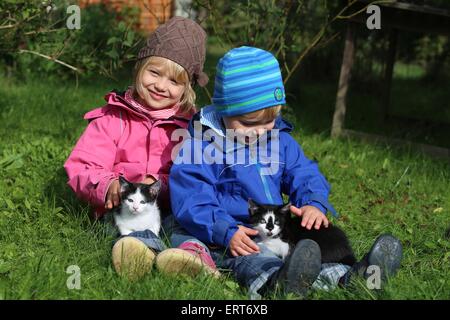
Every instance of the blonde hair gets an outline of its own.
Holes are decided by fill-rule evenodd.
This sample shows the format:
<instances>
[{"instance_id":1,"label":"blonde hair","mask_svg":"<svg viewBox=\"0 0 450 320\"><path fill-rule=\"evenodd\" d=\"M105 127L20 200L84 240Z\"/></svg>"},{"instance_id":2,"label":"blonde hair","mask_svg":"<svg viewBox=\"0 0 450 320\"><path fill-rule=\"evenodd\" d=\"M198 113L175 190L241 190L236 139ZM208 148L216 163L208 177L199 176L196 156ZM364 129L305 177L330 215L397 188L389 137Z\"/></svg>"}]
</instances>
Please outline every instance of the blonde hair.
<instances>
[{"instance_id":1,"label":"blonde hair","mask_svg":"<svg viewBox=\"0 0 450 320\"><path fill-rule=\"evenodd\" d=\"M184 84L185 89L180 100L180 113L188 113L193 110L195 110L195 105L196 95L190 82L189 75L183 67L171 60L161 57L155 56L151 56L137 62L135 66L135 71L133 83L133 94L134 98L146 96L144 94L145 90L141 80L145 71L149 65L156 65L161 68L171 78L180 83Z\"/></svg>"},{"instance_id":2,"label":"blonde hair","mask_svg":"<svg viewBox=\"0 0 450 320\"><path fill-rule=\"evenodd\" d=\"M261 122L265 122L273 120L280 114L282 108L281 104L276 106L270 107L259 110L239 116L245 120L251 120Z\"/></svg>"}]
</instances>

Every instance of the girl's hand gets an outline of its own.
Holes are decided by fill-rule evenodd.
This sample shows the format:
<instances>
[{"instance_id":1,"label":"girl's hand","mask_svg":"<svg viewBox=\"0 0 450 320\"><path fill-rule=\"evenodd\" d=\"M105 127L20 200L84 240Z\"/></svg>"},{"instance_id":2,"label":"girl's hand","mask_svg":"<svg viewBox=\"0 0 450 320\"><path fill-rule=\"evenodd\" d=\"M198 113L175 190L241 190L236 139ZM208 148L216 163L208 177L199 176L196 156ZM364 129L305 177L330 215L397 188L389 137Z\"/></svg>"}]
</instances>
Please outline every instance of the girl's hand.
<instances>
[{"instance_id":1,"label":"girl's hand","mask_svg":"<svg viewBox=\"0 0 450 320\"><path fill-rule=\"evenodd\" d=\"M229 245L231 254L236 257L237 256L241 256L248 255L259 252L259 248L253 240L248 236L254 236L258 234L258 231L250 228L244 227L246 226L238 226L239 230L234 234L230 241Z\"/></svg>"},{"instance_id":2,"label":"girl's hand","mask_svg":"<svg viewBox=\"0 0 450 320\"><path fill-rule=\"evenodd\" d=\"M110 185L107 192L105 204L105 208L107 209L111 209L119 205L120 203L120 184L118 179L115 179Z\"/></svg>"},{"instance_id":3,"label":"girl's hand","mask_svg":"<svg viewBox=\"0 0 450 320\"><path fill-rule=\"evenodd\" d=\"M302 221L301 226L306 228L306 229L310 230L314 224L315 230L319 230L322 224L323 224L325 228L328 228L329 222L325 214L315 207L310 205L307 205L300 208L293 206L290 207L292 213L298 216L298 217L302 217Z\"/></svg>"}]
</instances>

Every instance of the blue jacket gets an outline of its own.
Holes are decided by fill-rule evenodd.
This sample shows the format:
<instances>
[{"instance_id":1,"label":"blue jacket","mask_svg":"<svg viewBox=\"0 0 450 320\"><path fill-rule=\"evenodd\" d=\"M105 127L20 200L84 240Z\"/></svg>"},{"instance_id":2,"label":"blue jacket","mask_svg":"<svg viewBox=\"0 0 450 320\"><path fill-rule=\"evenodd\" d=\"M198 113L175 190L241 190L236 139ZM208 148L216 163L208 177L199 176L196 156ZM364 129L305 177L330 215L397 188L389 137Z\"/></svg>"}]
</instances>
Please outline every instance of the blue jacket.
<instances>
[{"instance_id":1,"label":"blue jacket","mask_svg":"<svg viewBox=\"0 0 450 320\"><path fill-rule=\"evenodd\" d=\"M283 201L282 194L286 194L293 205L299 207L306 205L315 206L325 214L329 211L335 215L335 211L328 201L330 186L320 171L316 163L305 156L301 148L291 135L292 125L280 117L276 119L274 128L279 130L278 147L274 147L274 136L269 135L267 139L268 155L258 155L253 163L247 158L246 163L230 165L232 157L236 160L238 151L242 152L249 158L252 153L248 145L236 143L221 147L215 142L220 141L219 131L223 134L225 129L210 107L205 107L192 118L189 127L190 136L185 139L170 171L169 184L172 211L180 225L202 242L227 247L238 226L248 224L248 198L252 198L256 203L281 205ZM273 164L272 150L278 154L277 165ZM207 136L208 131L214 135L208 139L200 138L202 134ZM201 154L208 161L201 161Z\"/></svg>"}]
</instances>

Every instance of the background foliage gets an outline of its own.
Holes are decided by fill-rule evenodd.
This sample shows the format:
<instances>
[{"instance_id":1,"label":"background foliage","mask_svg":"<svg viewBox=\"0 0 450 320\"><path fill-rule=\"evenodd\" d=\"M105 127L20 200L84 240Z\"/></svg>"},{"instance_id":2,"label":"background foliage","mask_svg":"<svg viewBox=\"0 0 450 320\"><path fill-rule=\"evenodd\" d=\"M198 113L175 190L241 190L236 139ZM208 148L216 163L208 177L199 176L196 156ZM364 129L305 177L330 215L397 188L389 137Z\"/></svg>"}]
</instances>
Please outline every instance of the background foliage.
<instances>
[{"instance_id":1,"label":"background foliage","mask_svg":"<svg viewBox=\"0 0 450 320\"><path fill-rule=\"evenodd\" d=\"M133 29L136 19L137 11L131 8L117 12L103 4L91 5L81 10L81 28L71 30L66 27L66 20L72 15L67 13L66 8L72 3L68 1L49 1L45 2L34 0L30 1L9 0L0 2L0 18L3 23L0 27L0 58L3 63L3 67L8 74L23 77L43 74L47 77L69 77L74 75L89 76L96 74L101 74L113 77L114 72L135 56L137 48L141 40ZM56 59L72 67L70 68L54 61ZM39 54L47 56L47 58L37 55Z\"/></svg>"}]
</instances>

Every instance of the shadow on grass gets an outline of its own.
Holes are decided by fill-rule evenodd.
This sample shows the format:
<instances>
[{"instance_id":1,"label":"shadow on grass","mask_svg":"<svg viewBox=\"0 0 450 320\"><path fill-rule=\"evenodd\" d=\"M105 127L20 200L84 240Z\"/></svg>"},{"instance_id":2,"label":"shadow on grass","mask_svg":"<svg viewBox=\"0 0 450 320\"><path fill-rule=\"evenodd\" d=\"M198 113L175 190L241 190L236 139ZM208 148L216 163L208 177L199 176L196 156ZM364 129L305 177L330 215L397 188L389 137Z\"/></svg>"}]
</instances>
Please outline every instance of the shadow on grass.
<instances>
[{"instance_id":1,"label":"shadow on grass","mask_svg":"<svg viewBox=\"0 0 450 320\"><path fill-rule=\"evenodd\" d=\"M437 87L420 79L396 79L392 90L391 101L388 115L385 119L380 110L381 100L378 88L367 87L363 84L356 83L351 85L348 96L345 128L373 134L441 147L450 148L450 103L450 92L444 89L445 84L441 84ZM288 104L292 110L297 126L301 128L302 133L309 135L320 133L330 136L333 116L334 112L337 83L327 82L313 82L305 80L288 86Z\"/></svg>"}]
</instances>

